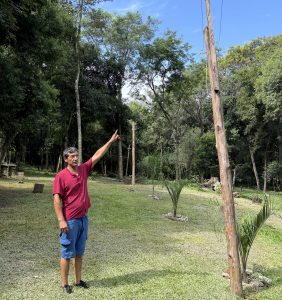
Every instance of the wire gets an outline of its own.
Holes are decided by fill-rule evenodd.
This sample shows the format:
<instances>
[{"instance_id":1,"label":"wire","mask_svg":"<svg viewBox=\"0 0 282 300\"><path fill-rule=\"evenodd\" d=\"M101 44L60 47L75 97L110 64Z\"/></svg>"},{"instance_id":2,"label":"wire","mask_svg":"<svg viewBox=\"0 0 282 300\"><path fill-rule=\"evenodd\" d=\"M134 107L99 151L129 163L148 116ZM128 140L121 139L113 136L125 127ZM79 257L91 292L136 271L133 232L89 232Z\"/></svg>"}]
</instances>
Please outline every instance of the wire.
<instances>
[{"instance_id":1,"label":"wire","mask_svg":"<svg viewBox=\"0 0 282 300\"><path fill-rule=\"evenodd\" d=\"M204 37L203 33L204 29L203 16L203 5L202 1L204 0L201 0L201 18L202 16L201 21L202 25L201 23L202 27L202 34L203 40L202 38L203 44L202 51L204 51L205 47Z\"/></svg>"},{"instance_id":2,"label":"wire","mask_svg":"<svg viewBox=\"0 0 282 300\"><path fill-rule=\"evenodd\" d=\"M220 20L219 35L218 42L217 43L219 48L219 46L221 36L222 22L223 8L223 0L221 2L221 11Z\"/></svg>"}]
</instances>

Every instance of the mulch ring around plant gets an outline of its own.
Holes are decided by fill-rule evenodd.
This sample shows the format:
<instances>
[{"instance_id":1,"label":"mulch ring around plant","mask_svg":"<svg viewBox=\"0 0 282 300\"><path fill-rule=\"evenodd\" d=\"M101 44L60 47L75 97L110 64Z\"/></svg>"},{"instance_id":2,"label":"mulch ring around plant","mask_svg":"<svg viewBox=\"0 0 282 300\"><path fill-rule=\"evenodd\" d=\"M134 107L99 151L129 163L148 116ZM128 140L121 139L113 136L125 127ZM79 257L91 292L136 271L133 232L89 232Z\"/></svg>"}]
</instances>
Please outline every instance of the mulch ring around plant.
<instances>
[{"instance_id":1,"label":"mulch ring around plant","mask_svg":"<svg viewBox=\"0 0 282 300\"><path fill-rule=\"evenodd\" d=\"M272 286L272 280L267 277L262 275L262 274L257 272L253 272L251 269L247 269L246 271L247 275L247 282L243 282L242 284L245 295L247 295L251 293L256 292L260 290L268 288L271 284ZM229 275L227 272L223 272L225 273L222 273L222 276L227 279L230 280L230 276Z\"/></svg>"},{"instance_id":2,"label":"mulch ring around plant","mask_svg":"<svg viewBox=\"0 0 282 300\"><path fill-rule=\"evenodd\" d=\"M174 217L173 213L170 212L164 215L164 216L169 219L175 221L186 222L188 221L188 217L186 216L180 215L176 215L176 217Z\"/></svg>"}]
</instances>

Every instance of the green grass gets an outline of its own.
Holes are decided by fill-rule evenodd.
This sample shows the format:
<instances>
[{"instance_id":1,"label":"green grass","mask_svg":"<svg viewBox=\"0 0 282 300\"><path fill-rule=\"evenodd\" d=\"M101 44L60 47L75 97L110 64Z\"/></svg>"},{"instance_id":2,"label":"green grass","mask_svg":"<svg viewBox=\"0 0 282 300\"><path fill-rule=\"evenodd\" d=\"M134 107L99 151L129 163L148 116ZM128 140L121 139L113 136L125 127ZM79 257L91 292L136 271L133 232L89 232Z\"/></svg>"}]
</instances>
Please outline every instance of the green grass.
<instances>
[{"instance_id":1,"label":"green grass","mask_svg":"<svg viewBox=\"0 0 282 300\"><path fill-rule=\"evenodd\" d=\"M263 200L265 199L265 194L261 191L260 191L253 189L243 188L242 190L238 189L235 189L240 192L241 196L247 199L251 199L250 200L257 197ZM266 193L267 197L268 197L273 201L274 207L276 211L282 213L282 192L278 192L268 191Z\"/></svg>"},{"instance_id":2,"label":"green grass","mask_svg":"<svg viewBox=\"0 0 282 300\"><path fill-rule=\"evenodd\" d=\"M67 296L60 290L58 229L53 207L51 192L52 188L52 178L39 175L41 177L29 177L22 185L13 180L0 179L0 266L1 270L0 299L118 299L122 300L131 299L197 299L201 300L210 299L231 300L236 298L230 295L228 282L220 276L227 267L227 261L225 237L223 233L223 219L219 203L218 196L214 193L185 188L180 197L178 213L188 216L188 223L181 223L166 219L163 215L172 210L172 205L165 188L157 187L157 194L162 200L156 201L148 197L151 192L151 185L137 185L133 188L110 180L89 180L89 191L92 202L92 207L89 212L89 237L84 259L83 278L91 285L89 290L75 289L73 294ZM261 272L272 279L275 284L266 290L249 295L249 299L281 299L282 291L282 224L278 216L272 216L260 233L252 248L249 260L249 267ZM238 218L247 212L254 213L261 207L245 199L236 199L236 210ZM35 182L45 183L44 194L35 194L31 192ZM70 281L74 278L71 270Z\"/></svg>"}]
</instances>

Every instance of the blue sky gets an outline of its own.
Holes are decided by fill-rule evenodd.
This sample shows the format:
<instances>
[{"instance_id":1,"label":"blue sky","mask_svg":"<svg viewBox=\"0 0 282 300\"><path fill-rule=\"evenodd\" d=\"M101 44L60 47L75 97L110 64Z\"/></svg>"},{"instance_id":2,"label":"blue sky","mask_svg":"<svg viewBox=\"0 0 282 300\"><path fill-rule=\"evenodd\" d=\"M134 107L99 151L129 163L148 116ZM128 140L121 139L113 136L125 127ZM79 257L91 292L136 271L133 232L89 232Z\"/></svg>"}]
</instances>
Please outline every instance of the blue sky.
<instances>
[{"instance_id":1,"label":"blue sky","mask_svg":"<svg viewBox=\"0 0 282 300\"><path fill-rule=\"evenodd\" d=\"M263 37L274 36L282 33L282 0L210 0L213 19L214 33L217 47L220 47L225 52L232 46L241 45L258 37ZM123 14L129 11L138 11L145 17L150 15L160 20L159 31L159 35L167 29L175 30L181 38L192 46L191 52L197 53L197 57L204 56L203 52L204 46L202 30L206 23L205 0L114 0L99 5L107 11Z\"/></svg>"}]
</instances>

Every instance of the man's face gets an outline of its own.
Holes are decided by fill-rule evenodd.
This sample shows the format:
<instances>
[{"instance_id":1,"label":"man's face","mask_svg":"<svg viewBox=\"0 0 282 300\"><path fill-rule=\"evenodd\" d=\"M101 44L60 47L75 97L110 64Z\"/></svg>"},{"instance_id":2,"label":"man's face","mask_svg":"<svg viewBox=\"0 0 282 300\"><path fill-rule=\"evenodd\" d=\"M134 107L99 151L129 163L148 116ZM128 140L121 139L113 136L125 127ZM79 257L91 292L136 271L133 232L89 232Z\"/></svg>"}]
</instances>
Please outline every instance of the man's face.
<instances>
[{"instance_id":1,"label":"man's face","mask_svg":"<svg viewBox=\"0 0 282 300\"><path fill-rule=\"evenodd\" d=\"M65 162L69 165L73 167L76 167L78 164L78 154L79 153L75 152L70 154L69 155L65 160Z\"/></svg>"}]
</instances>

